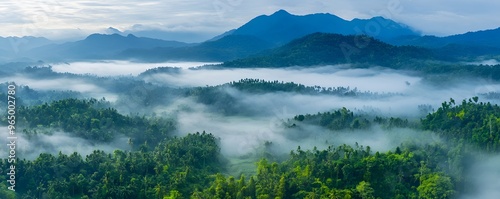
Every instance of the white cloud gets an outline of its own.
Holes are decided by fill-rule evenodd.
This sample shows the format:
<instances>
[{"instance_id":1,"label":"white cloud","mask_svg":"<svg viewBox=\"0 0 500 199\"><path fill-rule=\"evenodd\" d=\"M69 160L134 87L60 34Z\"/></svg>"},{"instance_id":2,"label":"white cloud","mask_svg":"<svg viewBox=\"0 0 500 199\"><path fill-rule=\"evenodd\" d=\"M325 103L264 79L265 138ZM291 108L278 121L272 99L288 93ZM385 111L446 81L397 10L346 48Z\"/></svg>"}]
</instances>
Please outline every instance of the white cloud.
<instances>
[{"instance_id":1,"label":"white cloud","mask_svg":"<svg viewBox=\"0 0 500 199\"><path fill-rule=\"evenodd\" d=\"M316 85L324 87L339 87L337 86L356 88L365 91L369 90L375 92L400 92L404 91L408 88L406 81L412 84L418 82L421 78L404 75L391 71L378 72L371 69L351 69L341 70L342 66L327 66L318 68L300 69L240 69L218 70L182 70L181 75L169 74L158 74L146 79L147 81L163 83L179 86L195 86L216 85L247 78L271 80L277 80L287 82L293 82L311 86Z\"/></svg>"},{"instance_id":2,"label":"white cloud","mask_svg":"<svg viewBox=\"0 0 500 199\"><path fill-rule=\"evenodd\" d=\"M112 102L117 100L118 96L114 93L110 93L105 89L104 89L95 82L88 82L87 80L79 79L64 78L46 79L40 79L18 75L5 78L0 78L0 82L15 82L19 85L28 86L33 89L37 90L50 91L54 90L57 91L76 91L82 93L84 96L99 99L103 98L103 97Z\"/></svg>"},{"instance_id":3,"label":"white cloud","mask_svg":"<svg viewBox=\"0 0 500 199\"><path fill-rule=\"evenodd\" d=\"M137 75L149 69L153 68L169 66L174 67L186 68L200 66L207 64L217 64L212 62L176 62L154 63L136 63L124 61L102 61L100 62L77 62L60 64L56 64L52 65L52 70L56 72L60 72L62 73L67 72L77 74L91 74L99 76L109 76L132 75Z\"/></svg>"},{"instance_id":4,"label":"white cloud","mask_svg":"<svg viewBox=\"0 0 500 199\"><path fill-rule=\"evenodd\" d=\"M497 15L500 2L485 0L476 1L454 0L446 0L437 2L428 0L415 1L411 0L357 1L347 0L329 1L317 0L295 0L279 1L257 0L253 1L235 0L181 0L159 1L118 0L102 1L79 0L25 1L9 0L0 4L0 23L2 27L0 35L26 35L43 36L59 38L67 31L71 34L75 34L75 30L79 30L85 33L96 32L110 26L122 29L128 29L136 24L155 27L161 27L166 30L181 31L188 31L215 35L240 26L258 15L271 14L279 9L286 9L292 13L301 15L313 13L332 13L346 19L359 18L367 18L380 15L405 23L427 34L437 34L444 35L461 33L474 30L495 28L500 26L500 19Z\"/></svg>"},{"instance_id":5,"label":"white cloud","mask_svg":"<svg viewBox=\"0 0 500 199\"><path fill-rule=\"evenodd\" d=\"M30 137L23 133L18 133L16 136L16 149L18 158L23 159L34 160L42 153L48 153L56 155L60 152L68 155L77 152L84 157L90 154L95 150L101 150L110 153L116 150L130 150L130 146L128 144L128 138L122 135L118 135L114 140L109 143L94 143L88 140L82 138L76 137L70 133L68 133L57 131L50 131L50 134L37 134ZM0 136L0 142L5 143L9 143L10 139L5 136ZM0 157L7 157L9 152L5 150L0 150ZM4 130L8 127L0 126Z\"/></svg>"}]
</instances>

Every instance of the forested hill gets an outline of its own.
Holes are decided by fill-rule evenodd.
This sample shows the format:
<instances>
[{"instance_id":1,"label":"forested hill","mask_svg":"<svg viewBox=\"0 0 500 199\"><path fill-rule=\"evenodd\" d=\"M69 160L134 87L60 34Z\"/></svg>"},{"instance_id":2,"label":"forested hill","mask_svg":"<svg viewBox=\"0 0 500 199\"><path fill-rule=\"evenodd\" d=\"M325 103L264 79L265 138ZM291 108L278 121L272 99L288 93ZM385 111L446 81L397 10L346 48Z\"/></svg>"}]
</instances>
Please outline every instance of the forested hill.
<instances>
[{"instance_id":1,"label":"forested hill","mask_svg":"<svg viewBox=\"0 0 500 199\"><path fill-rule=\"evenodd\" d=\"M44 198L207 198L351 198L355 199L372 198L453 198L463 193L474 192L475 187L471 187L471 182L465 174L467 168L463 163L478 161L467 152L464 144L460 144L452 139L447 139L451 144L433 143L424 145L404 144L394 150L383 152L372 151L369 146L349 146L345 145L331 146L322 150L303 150L299 148L290 152L286 160L279 162L263 159L257 161L255 174L248 176L227 176L223 174L226 167L218 139L213 135L202 132L191 134L181 137L155 137L157 142L148 142L151 146L132 151L115 150L112 154L97 150L83 158L80 153L54 155L44 153L34 160L19 159L17 178L21 183L16 188L16 192L5 192L5 184L0 184L0 197L12 199L33 196ZM446 138L467 136L452 136L453 132L460 134L473 131L472 138L489 138L498 144L498 106L478 102L478 98L475 97L456 106L454 100L444 103L442 107L422 121L422 127L440 132ZM36 124L75 125L66 121L65 117L72 118L77 117L90 122L101 119L123 118L112 121L131 120L115 113L113 109L103 109L96 106L103 102L68 99L23 110L18 114L34 118L49 111L57 113L61 106L70 107L66 113L56 114L58 119L50 118ZM313 123L318 122L332 130L352 127L360 118L345 108L329 113L294 117L295 122ZM8 162L3 159L0 163L0 168L6 168ZM5 180L5 176L0 176L0 180Z\"/></svg>"},{"instance_id":2,"label":"forested hill","mask_svg":"<svg viewBox=\"0 0 500 199\"><path fill-rule=\"evenodd\" d=\"M459 104L452 99L448 102L444 102L439 109L422 120L423 129L434 131L443 136L450 139L475 145L476 147L489 152L496 152L500 151L500 107L495 104L479 102L477 97L473 97L472 99L464 100Z\"/></svg>"},{"instance_id":3,"label":"forested hill","mask_svg":"<svg viewBox=\"0 0 500 199\"><path fill-rule=\"evenodd\" d=\"M395 46L384 43L371 37L350 35L346 36L337 34L319 33L315 33L295 40L283 46L252 57L225 62L222 66L225 67L273 67L306 66L353 63L382 65L395 67L416 60L432 59L435 57L432 52L423 48L407 46Z\"/></svg>"},{"instance_id":4,"label":"forested hill","mask_svg":"<svg viewBox=\"0 0 500 199\"><path fill-rule=\"evenodd\" d=\"M157 143L159 139L169 136L171 132L175 129L174 123L167 119L156 118L148 119L144 117L134 116L127 116L119 114L116 109L110 108L108 102L101 100L89 99L91 100L82 100L70 98L40 105L30 106L20 106L17 110L17 120L18 130L21 131L29 137L39 134L50 134L58 131L62 131L72 136L83 138L94 143L102 142L106 143L112 140L118 135L130 136L132 142L139 146L145 142L152 143ZM6 118L0 120L0 125L7 124Z\"/></svg>"}]
</instances>

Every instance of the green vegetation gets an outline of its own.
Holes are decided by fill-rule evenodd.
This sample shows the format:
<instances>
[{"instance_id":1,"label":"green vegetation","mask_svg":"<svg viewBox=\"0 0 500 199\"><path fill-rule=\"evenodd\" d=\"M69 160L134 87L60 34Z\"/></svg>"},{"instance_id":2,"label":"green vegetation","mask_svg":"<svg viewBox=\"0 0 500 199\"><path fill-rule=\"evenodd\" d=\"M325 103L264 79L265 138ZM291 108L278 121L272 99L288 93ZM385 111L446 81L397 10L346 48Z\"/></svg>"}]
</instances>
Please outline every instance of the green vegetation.
<instances>
[{"instance_id":1,"label":"green vegetation","mask_svg":"<svg viewBox=\"0 0 500 199\"><path fill-rule=\"evenodd\" d=\"M351 63L379 65L391 67L398 67L405 64L412 63L416 60L421 60L432 59L433 55L429 50L422 48L406 46L394 46L387 44L368 36L356 36L352 35L346 36L337 34L319 33L315 33L292 41L286 45L252 57L225 62L222 66L225 67L278 67L301 66L309 66Z\"/></svg>"},{"instance_id":2,"label":"green vegetation","mask_svg":"<svg viewBox=\"0 0 500 199\"><path fill-rule=\"evenodd\" d=\"M466 190L470 185L465 174L468 167L465 162L474 161L467 148L468 142L486 151L496 152L498 148L499 106L479 102L475 97L455 107L454 99L444 103L440 109L421 120L422 128L432 130L443 136L453 144L431 143L423 145L406 143L390 151L374 151L368 146L331 146L323 150L302 150L299 145L297 150L291 151L286 159L275 163L265 158L255 163L257 167L255 174L248 176L241 175L233 176L226 174L227 162L221 154L218 138L205 132L192 134L182 137L170 137L168 133L176 125L167 121L120 115L104 101L68 99L31 107L19 107L19 126L26 126L25 134L41 128L59 128L89 140L108 141L115 132L129 136L135 136L142 130L143 142L132 151L115 150L112 154L97 150L85 157L78 153L53 155L44 153L34 160L18 160L16 178L19 183L16 188L17 198L136 198L329 198L451 198L472 190ZM404 119L360 116L344 108L336 111L296 116L289 122L314 124L326 127L332 130L347 129L366 129L375 124L399 127L421 128L410 125ZM2 191L2 198L14 198L13 193ZM1 160L0 168L6 168L7 160Z\"/></svg>"},{"instance_id":3,"label":"green vegetation","mask_svg":"<svg viewBox=\"0 0 500 199\"><path fill-rule=\"evenodd\" d=\"M292 41L286 45L246 58L238 59L225 62L218 67L235 68L250 68L254 67L269 68L274 68L298 66L314 66L344 64L352 64L351 67L366 68L374 66L381 66L398 70L407 70L419 72L427 76L439 76L440 81L444 77L479 77L491 79L496 81L500 80L500 66L480 66L457 63L449 60L471 60L471 58L464 58L459 54L446 52L446 49L438 50L431 50L423 48L411 46L394 46L380 41L371 37L363 36L356 36L352 35L348 36L324 33L315 33Z\"/></svg>"},{"instance_id":4,"label":"green vegetation","mask_svg":"<svg viewBox=\"0 0 500 199\"><path fill-rule=\"evenodd\" d=\"M256 79L243 79L236 82L236 81L226 84L221 86L228 86L243 91L250 93L257 93L259 94L275 92L288 92L300 94L307 94L312 95L323 94L345 96L355 96L370 93L361 93L355 89L351 89L348 87L338 87L334 88L330 87L328 88L317 86L307 86L291 82L268 81Z\"/></svg>"},{"instance_id":5,"label":"green vegetation","mask_svg":"<svg viewBox=\"0 0 500 199\"><path fill-rule=\"evenodd\" d=\"M244 79L216 86L197 87L185 89L184 97L193 97L198 102L210 106L214 111L229 115L234 115L238 114L243 115L253 113L250 108L238 103L237 96L239 95L230 91L239 91L245 93L255 94L278 93L303 94L306 95L332 95L342 97L365 97L376 98L392 96L398 94L389 93L383 94L359 91L355 88L344 87L328 88L316 86L307 86L291 82L268 81L256 79Z\"/></svg>"},{"instance_id":6,"label":"green vegetation","mask_svg":"<svg viewBox=\"0 0 500 199\"><path fill-rule=\"evenodd\" d=\"M407 119L396 118L392 117L388 118L378 117L380 116L373 117L362 115L356 115L351 111L343 107L342 109L334 111L314 114L298 115L293 118L293 121L288 121L287 125L293 127L300 126L301 123L311 124L321 126L331 130L354 129L367 129L371 127L376 124L381 125L388 128L397 127L402 128L416 126L415 124L411 124Z\"/></svg>"},{"instance_id":7,"label":"green vegetation","mask_svg":"<svg viewBox=\"0 0 500 199\"><path fill-rule=\"evenodd\" d=\"M19 198L138 198L162 198L175 191L184 194L200 188L209 183L211 175L220 171L219 157L219 148L217 144L217 139L210 134L202 133L195 133L182 138L173 138L162 142L152 150L142 147L139 151L130 152L118 150L111 154L96 150L92 154L82 157L76 152L70 155L60 154L56 156L49 154L41 154L36 160L19 160L16 166L19 172L16 177L19 183L16 187ZM6 163L2 161L1 168L5 167Z\"/></svg>"},{"instance_id":8,"label":"green vegetation","mask_svg":"<svg viewBox=\"0 0 500 199\"><path fill-rule=\"evenodd\" d=\"M111 140L118 134L126 135L132 137L131 141L137 146L146 142L152 144L156 143L163 138L167 137L175 128L175 123L169 119L154 118L148 119L144 117L134 116L125 116L118 113L117 110L109 107L109 103L103 100L89 99L91 100L80 100L71 98L29 107L22 106L17 109L16 118L17 125L28 135L33 135L39 133L49 133L53 131L63 131L75 136L96 142L107 142ZM6 124L6 117L2 119L2 123Z\"/></svg>"},{"instance_id":9,"label":"green vegetation","mask_svg":"<svg viewBox=\"0 0 500 199\"><path fill-rule=\"evenodd\" d=\"M452 99L448 102L443 102L441 107L435 112L426 116L426 118L422 120L422 125L424 129L431 130L449 139L457 141L464 141L473 145L483 150L490 152L500 152L500 106L488 103L478 102L478 97L473 98L468 100L469 101L463 100L461 104L456 105L454 99Z\"/></svg>"}]
</instances>

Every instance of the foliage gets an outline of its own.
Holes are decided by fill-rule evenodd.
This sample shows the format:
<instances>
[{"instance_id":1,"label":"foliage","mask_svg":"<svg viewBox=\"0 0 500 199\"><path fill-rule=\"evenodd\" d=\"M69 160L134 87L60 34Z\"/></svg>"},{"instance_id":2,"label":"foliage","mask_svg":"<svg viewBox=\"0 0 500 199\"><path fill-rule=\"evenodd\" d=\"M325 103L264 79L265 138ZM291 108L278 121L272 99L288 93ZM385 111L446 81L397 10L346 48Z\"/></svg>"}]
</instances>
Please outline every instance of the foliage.
<instances>
[{"instance_id":1,"label":"foliage","mask_svg":"<svg viewBox=\"0 0 500 199\"><path fill-rule=\"evenodd\" d=\"M422 48L407 46L393 46L382 42L371 37L350 35L346 36L337 34L319 33L314 33L295 40L283 46L262 54L247 58L225 62L222 66L225 67L278 67L301 66L309 66L350 63L386 65L397 67L405 64L402 63L410 63L414 60L419 59L430 59L434 57L429 50Z\"/></svg>"},{"instance_id":2,"label":"foliage","mask_svg":"<svg viewBox=\"0 0 500 199\"><path fill-rule=\"evenodd\" d=\"M314 114L296 115L292 120L287 122L287 126L292 127L299 127L303 124L309 124L321 126L334 131L336 130L351 129L351 130L358 129L367 129L376 125L381 125L386 128L391 128L395 127L400 128L404 128L418 126L408 121L408 119L394 118L395 117L386 118L378 116L373 117L368 115L359 114L355 114L349 110L344 107L340 109L328 112Z\"/></svg>"},{"instance_id":3,"label":"foliage","mask_svg":"<svg viewBox=\"0 0 500 199\"><path fill-rule=\"evenodd\" d=\"M16 190L22 198L86 198L120 198L127 199L175 197L182 195L187 196L193 191L208 186L211 175L220 171L218 140L212 134L202 133L190 134L181 138L176 137L162 142L152 150L142 149L138 151L130 152L117 150L110 154L97 150L85 157L75 153L68 155L60 153L56 156L49 154L41 154L36 160L18 160L16 177L17 183ZM7 161L1 161L1 168L5 168Z\"/></svg>"},{"instance_id":4,"label":"foliage","mask_svg":"<svg viewBox=\"0 0 500 199\"><path fill-rule=\"evenodd\" d=\"M98 142L106 142L110 141L118 134L126 135L131 137L133 142L139 145L145 142L152 144L158 142L158 140L168 136L175 128L175 122L166 119L156 118L148 119L144 117L134 116L125 116L118 113L116 109L110 108L108 103L104 99L100 100L93 99L87 100L81 100L71 98L29 107L23 106L18 107L16 117L16 121L19 128L23 129L23 132L29 135L41 132L48 131L48 133L59 130L70 133L79 137ZM6 123L5 118L3 118L1 123Z\"/></svg>"},{"instance_id":5,"label":"foliage","mask_svg":"<svg viewBox=\"0 0 500 199\"><path fill-rule=\"evenodd\" d=\"M218 141L214 136L203 132L162 141L158 146L151 150L144 148L138 151L130 152L116 150L111 155L98 150L83 158L76 152L70 155L60 154L56 156L49 154L42 154L35 160L19 160L17 177L19 182L26 182L18 185L17 189L22 198L36 197L61 198L141 198L310 198L434 198L450 198L454 194L452 178L440 172L440 168L432 165L438 165L439 156L424 156L427 149L406 147L401 150L373 153L369 147L340 145L323 150L316 149L304 151L299 148L291 152L288 160L278 163L262 159L257 164L256 174L247 178L242 175L237 178L220 174L223 165L220 159ZM6 163L4 160L0 166L4 167Z\"/></svg>"},{"instance_id":6,"label":"foliage","mask_svg":"<svg viewBox=\"0 0 500 199\"><path fill-rule=\"evenodd\" d=\"M196 193L196 198L329 198L418 198L421 191L423 197L428 194L426 186L447 193L453 193L453 188L450 184L450 177L436 171L436 168L428 169L422 185L420 181L421 165L418 161L424 158L408 150L397 153L390 152L373 154L368 147L358 147L354 148L343 145L338 147L330 147L325 150L304 151L300 149L291 152L289 159L282 163L270 163L265 158L257 163L257 174L245 182L245 176L241 176L237 182L233 176L226 177L218 175L211 186L202 193ZM436 181L427 176L438 176L442 178ZM440 196L444 198L450 198L452 194ZM435 158L428 161L435 161Z\"/></svg>"},{"instance_id":7,"label":"foliage","mask_svg":"<svg viewBox=\"0 0 500 199\"><path fill-rule=\"evenodd\" d=\"M455 100L451 98L449 102L443 102L441 107L436 111L427 115L427 117L422 120L422 125L424 129L432 130L443 136L456 141L462 140L468 143L470 143L483 150L490 152L496 152L500 151L500 107L497 105L493 105L490 103L479 102L478 97L474 97L468 100L463 100L461 104L455 104Z\"/></svg>"}]
</instances>

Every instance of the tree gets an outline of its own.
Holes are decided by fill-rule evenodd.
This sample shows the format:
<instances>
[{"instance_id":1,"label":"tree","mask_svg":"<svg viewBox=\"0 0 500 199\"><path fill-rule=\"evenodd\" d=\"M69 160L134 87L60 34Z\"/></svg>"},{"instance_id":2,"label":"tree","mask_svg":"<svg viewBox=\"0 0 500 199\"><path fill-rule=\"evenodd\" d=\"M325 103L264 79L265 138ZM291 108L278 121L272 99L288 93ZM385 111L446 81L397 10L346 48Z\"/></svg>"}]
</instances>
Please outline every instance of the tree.
<instances>
[{"instance_id":1,"label":"tree","mask_svg":"<svg viewBox=\"0 0 500 199\"><path fill-rule=\"evenodd\" d=\"M374 193L373 187L372 189L369 182L361 181L356 187L356 191L358 192L362 199L374 199L373 193Z\"/></svg>"},{"instance_id":2,"label":"tree","mask_svg":"<svg viewBox=\"0 0 500 199\"><path fill-rule=\"evenodd\" d=\"M434 173L426 175L425 175L421 177L422 181L421 185L417 187L420 199L445 199L452 198L455 192L453 189L453 185L450 178L440 173Z\"/></svg>"}]
</instances>

